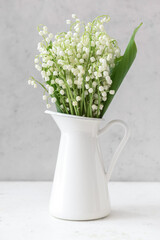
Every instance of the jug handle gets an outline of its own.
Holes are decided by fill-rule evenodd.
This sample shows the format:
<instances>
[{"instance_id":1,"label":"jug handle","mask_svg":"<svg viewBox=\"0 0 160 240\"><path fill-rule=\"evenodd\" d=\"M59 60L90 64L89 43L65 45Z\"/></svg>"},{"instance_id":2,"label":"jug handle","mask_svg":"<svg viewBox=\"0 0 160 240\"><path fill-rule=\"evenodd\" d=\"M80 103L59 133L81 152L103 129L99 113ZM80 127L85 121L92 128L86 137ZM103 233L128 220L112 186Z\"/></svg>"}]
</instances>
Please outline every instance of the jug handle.
<instances>
[{"instance_id":1,"label":"jug handle","mask_svg":"<svg viewBox=\"0 0 160 240\"><path fill-rule=\"evenodd\" d=\"M114 154L110 164L108 170L106 174L107 181L109 181L113 170L117 161L118 158L125 145L128 140L130 133L129 129L127 125L124 121L120 120L113 120L108 123L102 128L98 131L98 136L99 136L105 133L109 128L115 124L121 125L124 129L124 135Z\"/></svg>"}]
</instances>

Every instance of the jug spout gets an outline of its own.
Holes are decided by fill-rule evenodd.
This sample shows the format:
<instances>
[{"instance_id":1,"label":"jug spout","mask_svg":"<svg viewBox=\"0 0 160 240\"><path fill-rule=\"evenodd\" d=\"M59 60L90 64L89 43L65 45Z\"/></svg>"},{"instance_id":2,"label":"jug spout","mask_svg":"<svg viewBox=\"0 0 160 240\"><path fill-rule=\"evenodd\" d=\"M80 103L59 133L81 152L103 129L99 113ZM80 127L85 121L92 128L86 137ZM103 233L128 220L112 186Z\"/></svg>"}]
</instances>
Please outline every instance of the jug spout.
<instances>
[{"instance_id":1,"label":"jug spout","mask_svg":"<svg viewBox=\"0 0 160 240\"><path fill-rule=\"evenodd\" d=\"M46 110L45 113L51 115L51 116L56 123L59 129L61 130L61 119L62 118L58 117L58 113L48 110Z\"/></svg>"}]
</instances>

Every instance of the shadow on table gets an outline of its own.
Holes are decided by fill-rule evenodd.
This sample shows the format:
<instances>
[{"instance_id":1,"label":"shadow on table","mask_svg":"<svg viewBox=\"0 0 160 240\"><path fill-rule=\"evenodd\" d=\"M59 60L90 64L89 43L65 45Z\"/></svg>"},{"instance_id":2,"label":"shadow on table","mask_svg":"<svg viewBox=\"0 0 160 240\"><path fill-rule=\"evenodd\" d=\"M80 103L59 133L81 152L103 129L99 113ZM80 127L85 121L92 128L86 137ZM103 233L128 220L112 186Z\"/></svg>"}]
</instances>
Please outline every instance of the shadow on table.
<instances>
[{"instance_id":1,"label":"shadow on table","mask_svg":"<svg viewBox=\"0 0 160 240\"><path fill-rule=\"evenodd\" d=\"M126 219L131 220L129 219L134 219L134 220L143 218L147 219L152 218L160 218L160 214L158 214L160 211L160 205L140 205L138 206L128 206L120 207L117 209L115 209L113 208L110 215L109 216L102 219L102 221L113 220L121 220Z\"/></svg>"}]
</instances>

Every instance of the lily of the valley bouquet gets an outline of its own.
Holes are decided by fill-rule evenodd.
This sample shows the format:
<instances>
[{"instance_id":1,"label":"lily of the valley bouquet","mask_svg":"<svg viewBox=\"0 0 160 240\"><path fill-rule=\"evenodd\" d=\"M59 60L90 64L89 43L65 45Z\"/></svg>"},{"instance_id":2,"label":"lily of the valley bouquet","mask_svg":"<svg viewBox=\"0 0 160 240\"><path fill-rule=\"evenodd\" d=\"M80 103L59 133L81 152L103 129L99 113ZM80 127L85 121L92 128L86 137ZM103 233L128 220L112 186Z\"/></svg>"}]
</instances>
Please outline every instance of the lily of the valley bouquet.
<instances>
[{"instance_id":1,"label":"lily of the valley bouquet","mask_svg":"<svg viewBox=\"0 0 160 240\"><path fill-rule=\"evenodd\" d=\"M104 23L107 23L111 18L107 15L103 15L96 18L91 22L86 25L77 18L75 14L72 14L73 21L69 20L65 22L71 26L68 32L62 32L56 35L53 41L53 34L49 32L46 26L41 25L38 27L39 35L43 38L42 42L38 43L38 49L39 53L34 60L36 69L41 72L42 81L39 81L32 77L27 82L36 88L38 83L44 88L43 98L47 104L47 108L50 108L52 103L56 104L57 111L63 113L87 117L100 118L103 116L135 58L137 50L134 38L137 31L141 24L135 29L123 56L121 56L121 52L116 40L110 37L106 32L104 28Z\"/></svg>"}]
</instances>

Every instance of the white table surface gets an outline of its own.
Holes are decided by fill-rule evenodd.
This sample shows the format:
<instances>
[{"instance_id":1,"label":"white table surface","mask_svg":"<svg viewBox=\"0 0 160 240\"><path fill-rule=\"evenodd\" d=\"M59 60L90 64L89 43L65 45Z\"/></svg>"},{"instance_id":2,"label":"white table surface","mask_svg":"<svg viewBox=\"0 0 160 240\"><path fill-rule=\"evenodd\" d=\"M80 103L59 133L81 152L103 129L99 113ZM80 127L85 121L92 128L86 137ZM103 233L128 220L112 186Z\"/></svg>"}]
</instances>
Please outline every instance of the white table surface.
<instances>
[{"instance_id":1,"label":"white table surface","mask_svg":"<svg viewBox=\"0 0 160 240\"><path fill-rule=\"evenodd\" d=\"M56 219L50 216L48 212L48 205L52 182L0 182L0 240L57 240L61 239L68 240L77 240L81 239L86 240L90 239L111 240L160 240L160 183L127 183L113 182L109 183L109 189L112 208L112 212L110 216L103 219L83 222L75 222Z\"/></svg>"}]
</instances>

